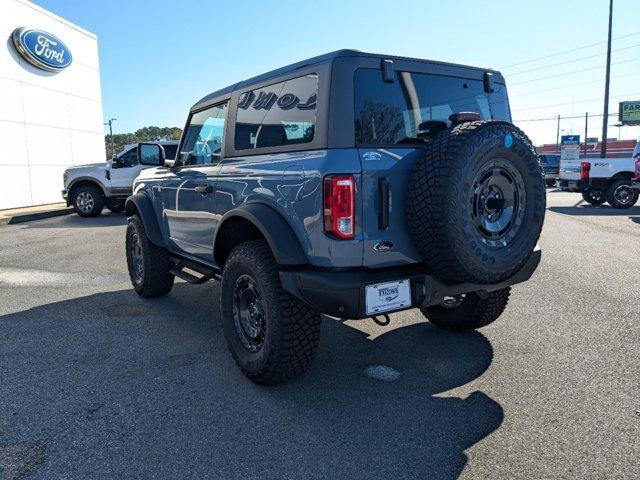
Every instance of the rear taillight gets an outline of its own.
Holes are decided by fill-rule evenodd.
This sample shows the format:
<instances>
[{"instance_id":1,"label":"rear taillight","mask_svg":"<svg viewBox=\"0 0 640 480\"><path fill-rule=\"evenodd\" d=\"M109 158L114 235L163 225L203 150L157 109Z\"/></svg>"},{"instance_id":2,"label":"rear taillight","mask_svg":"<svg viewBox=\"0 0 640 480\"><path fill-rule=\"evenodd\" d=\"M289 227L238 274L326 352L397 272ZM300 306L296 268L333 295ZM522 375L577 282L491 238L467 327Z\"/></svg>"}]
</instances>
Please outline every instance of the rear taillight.
<instances>
[{"instance_id":1,"label":"rear taillight","mask_svg":"<svg viewBox=\"0 0 640 480\"><path fill-rule=\"evenodd\" d=\"M640 180L640 157L635 160L635 175L634 180Z\"/></svg>"},{"instance_id":2,"label":"rear taillight","mask_svg":"<svg viewBox=\"0 0 640 480\"><path fill-rule=\"evenodd\" d=\"M355 180L353 176L349 175L334 175L325 177L324 182L324 229L326 233L341 239L353 239L355 235Z\"/></svg>"},{"instance_id":3,"label":"rear taillight","mask_svg":"<svg viewBox=\"0 0 640 480\"><path fill-rule=\"evenodd\" d=\"M588 180L590 172L591 166L590 162L581 162L580 179L583 180Z\"/></svg>"}]
</instances>

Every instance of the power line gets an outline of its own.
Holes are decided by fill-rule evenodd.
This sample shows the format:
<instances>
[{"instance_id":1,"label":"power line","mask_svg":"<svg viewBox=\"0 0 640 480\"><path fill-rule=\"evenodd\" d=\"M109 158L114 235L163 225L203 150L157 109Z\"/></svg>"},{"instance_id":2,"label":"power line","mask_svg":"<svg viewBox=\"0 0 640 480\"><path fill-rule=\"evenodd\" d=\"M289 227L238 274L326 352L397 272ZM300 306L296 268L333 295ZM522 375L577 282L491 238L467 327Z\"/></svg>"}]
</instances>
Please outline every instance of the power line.
<instances>
[{"instance_id":1,"label":"power line","mask_svg":"<svg viewBox=\"0 0 640 480\"><path fill-rule=\"evenodd\" d=\"M554 87L533 91L528 92L515 95L509 95L510 98L519 97L540 93L561 89L600 83L603 81L599 79L599 80L571 84ZM618 79L627 77L640 75L640 72L636 72L627 74L612 77L612 79Z\"/></svg>"},{"instance_id":2,"label":"power line","mask_svg":"<svg viewBox=\"0 0 640 480\"><path fill-rule=\"evenodd\" d=\"M540 118L524 119L514 119L513 121L514 123L519 122L529 122L548 121L552 121L550 120L557 121L559 116L555 116L553 117ZM578 115L574 116L560 117L560 120L573 119L583 119L585 115ZM603 114L589 114L589 118L594 117L603 117ZM609 113L608 116L616 116L619 114L617 113Z\"/></svg>"},{"instance_id":3,"label":"power line","mask_svg":"<svg viewBox=\"0 0 640 480\"><path fill-rule=\"evenodd\" d=\"M509 75L510 77L513 76L532 72L572 63L578 62L583 60L602 56L606 55L606 52L601 53L570 60L549 65L539 67L514 73ZM640 44L635 44L633 45L614 50L611 52L617 52L621 51L626 50L640 46Z\"/></svg>"},{"instance_id":4,"label":"power line","mask_svg":"<svg viewBox=\"0 0 640 480\"><path fill-rule=\"evenodd\" d=\"M519 85L547 79L560 77L562 76L585 72L594 70L599 69L604 67L604 65L599 65L597 66L579 70L575 70L570 72L566 72L543 77L541 77L529 80L518 82L511 84L511 86ZM631 62L635 61L640 60L640 58L636 58L627 60L613 63L610 65L617 65Z\"/></svg>"},{"instance_id":5,"label":"power line","mask_svg":"<svg viewBox=\"0 0 640 480\"><path fill-rule=\"evenodd\" d=\"M530 107L514 110L514 112L528 110L546 108L561 106L570 105L577 103L585 103L599 101L603 101L602 97L597 98L581 100L569 102L554 104L547 105L543 105L532 107ZM634 95L640 95L640 92L636 92L634 93L630 93L621 95L611 96L609 98L619 98L626 97Z\"/></svg>"},{"instance_id":6,"label":"power line","mask_svg":"<svg viewBox=\"0 0 640 480\"><path fill-rule=\"evenodd\" d=\"M607 43L606 41L602 41L591 44L551 54L544 56L538 57L524 61L505 66L500 69L504 70L512 67L550 58L562 55L576 51L583 50L595 46ZM640 34L640 31L636 32L613 38L617 40L633 36Z\"/></svg>"}]
</instances>

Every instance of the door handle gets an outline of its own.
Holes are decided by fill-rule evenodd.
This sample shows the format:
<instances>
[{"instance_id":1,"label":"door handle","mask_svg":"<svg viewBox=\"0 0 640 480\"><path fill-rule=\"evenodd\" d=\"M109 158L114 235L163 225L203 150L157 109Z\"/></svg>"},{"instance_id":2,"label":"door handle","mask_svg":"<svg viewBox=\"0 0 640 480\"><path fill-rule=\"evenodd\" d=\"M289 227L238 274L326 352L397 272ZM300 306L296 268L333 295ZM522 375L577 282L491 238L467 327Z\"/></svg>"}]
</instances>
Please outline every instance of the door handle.
<instances>
[{"instance_id":1,"label":"door handle","mask_svg":"<svg viewBox=\"0 0 640 480\"><path fill-rule=\"evenodd\" d=\"M207 184L203 185L199 185L195 187L195 191L203 195L207 195L213 192L213 189L211 185Z\"/></svg>"}]
</instances>

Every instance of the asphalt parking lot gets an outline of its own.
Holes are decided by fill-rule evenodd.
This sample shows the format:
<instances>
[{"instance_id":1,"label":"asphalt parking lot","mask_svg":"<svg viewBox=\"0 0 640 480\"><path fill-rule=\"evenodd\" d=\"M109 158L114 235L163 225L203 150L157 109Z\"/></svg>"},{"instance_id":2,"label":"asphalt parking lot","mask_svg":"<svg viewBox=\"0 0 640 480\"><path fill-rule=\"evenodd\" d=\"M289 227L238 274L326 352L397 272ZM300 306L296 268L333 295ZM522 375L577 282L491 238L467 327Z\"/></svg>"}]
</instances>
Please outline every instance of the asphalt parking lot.
<instances>
[{"instance_id":1,"label":"asphalt parking lot","mask_svg":"<svg viewBox=\"0 0 640 480\"><path fill-rule=\"evenodd\" d=\"M456 478L639 478L640 470L640 206L626 211L584 205L579 195L549 191L548 212L542 237L543 263L531 281L514 288L510 305L501 319L483 330L463 335L443 332L426 323L417 310L396 314L387 328L365 321L324 320L319 354L308 376L278 387L262 387L249 382L235 367L224 340L218 317L218 284L192 286L179 282L167 298L150 301L137 297L130 288L123 252L125 216L108 214L94 220L73 215L0 228L0 478ZM364 371L377 365L392 367L400 376L389 382L368 377Z\"/></svg>"}]
</instances>

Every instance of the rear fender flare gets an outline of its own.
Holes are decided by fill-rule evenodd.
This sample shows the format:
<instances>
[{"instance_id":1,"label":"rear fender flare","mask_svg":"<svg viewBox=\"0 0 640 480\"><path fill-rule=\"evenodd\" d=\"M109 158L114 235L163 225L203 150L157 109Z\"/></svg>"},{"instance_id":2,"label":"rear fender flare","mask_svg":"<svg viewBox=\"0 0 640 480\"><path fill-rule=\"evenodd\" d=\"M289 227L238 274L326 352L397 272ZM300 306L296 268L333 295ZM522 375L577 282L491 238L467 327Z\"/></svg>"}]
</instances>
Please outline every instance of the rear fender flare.
<instances>
[{"instance_id":1,"label":"rear fender flare","mask_svg":"<svg viewBox=\"0 0 640 480\"><path fill-rule=\"evenodd\" d=\"M246 203L235 209L229 211L222 218L214 235L213 246L215 256L216 241L220 232L224 230L225 221L239 217L246 219L256 227L267 241L276 260L279 265L305 265L309 263L296 234L284 217L271 207L260 203Z\"/></svg>"}]
</instances>

